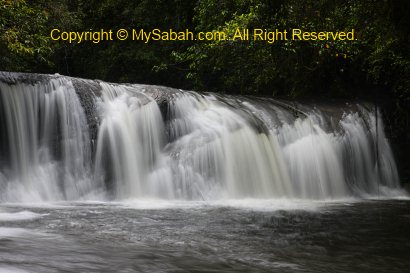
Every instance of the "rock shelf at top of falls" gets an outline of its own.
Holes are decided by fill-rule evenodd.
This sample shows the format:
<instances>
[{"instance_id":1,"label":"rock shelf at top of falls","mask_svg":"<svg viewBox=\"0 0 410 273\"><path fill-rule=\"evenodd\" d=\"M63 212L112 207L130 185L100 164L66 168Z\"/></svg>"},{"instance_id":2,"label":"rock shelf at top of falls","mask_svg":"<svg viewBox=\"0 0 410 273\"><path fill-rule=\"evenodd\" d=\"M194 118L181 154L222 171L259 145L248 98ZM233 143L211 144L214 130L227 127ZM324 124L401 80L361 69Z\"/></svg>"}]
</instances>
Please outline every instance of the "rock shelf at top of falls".
<instances>
[{"instance_id":1,"label":"rock shelf at top of falls","mask_svg":"<svg viewBox=\"0 0 410 273\"><path fill-rule=\"evenodd\" d=\"M113 200L153 198L171 200L216 200L249 198L266 199L278 198L327 200L350 197L393 196L402 194L395 161L383 128L383 121L377 118L375 109L359 103L339 105L317 105L264 98L192 92L158 86L131 84L116 84L56 75L47 75L0 72L0 201L25 202L71 200Z\"/></svg>"}]
</instances>

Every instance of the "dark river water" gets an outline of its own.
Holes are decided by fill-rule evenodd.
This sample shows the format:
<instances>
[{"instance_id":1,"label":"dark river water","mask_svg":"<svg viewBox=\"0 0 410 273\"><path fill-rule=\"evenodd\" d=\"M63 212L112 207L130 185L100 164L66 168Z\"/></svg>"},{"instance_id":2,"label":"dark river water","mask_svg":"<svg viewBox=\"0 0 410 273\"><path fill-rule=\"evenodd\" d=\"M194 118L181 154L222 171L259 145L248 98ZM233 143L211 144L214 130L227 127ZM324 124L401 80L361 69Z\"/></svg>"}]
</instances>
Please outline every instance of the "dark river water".
<instances>
[{"instance_id":1,"label":"dark river water","mask_svg":"<svg viewBox=\"0 0 410 273\"><path fill-rule=\"evenodd\" d=\"M410 272L410 200L380 200L328 203L322 202L256 201L248 200L228 203L168 203L159 201L126 203L66 203L35 205L23 205L4 204L0 206L0 272L186 272Z\"/></svg>"}]
</instances>

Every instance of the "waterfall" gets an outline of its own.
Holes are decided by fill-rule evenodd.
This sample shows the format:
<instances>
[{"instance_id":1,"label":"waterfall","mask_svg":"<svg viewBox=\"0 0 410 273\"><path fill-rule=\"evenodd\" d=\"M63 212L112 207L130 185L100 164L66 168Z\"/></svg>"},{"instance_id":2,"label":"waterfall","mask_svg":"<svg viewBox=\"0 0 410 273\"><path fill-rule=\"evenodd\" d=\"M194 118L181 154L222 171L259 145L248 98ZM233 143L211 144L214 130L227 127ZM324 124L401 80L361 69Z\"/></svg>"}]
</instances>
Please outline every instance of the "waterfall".
<instances>
[{"instance_id":1,"label":"waterfall","mask_svg":"<svg viewBox=\"0 0 410 273\"><path fill-rule=\"evenodd\" d=\"M29 201L76 199L92 189L91 180L89 179L90 171L91 153L88 132L85 115L71 82L63 79L54 79L45 84L37 84L33 85L20 83L13 85L4 84L0 82L0 107L2 138L1 171L1 199L11 201Z\"/></svg>"},{"instance_id":2,"label":"waterfall","mask_svg":"<svg viewBox=\"0 0 410 273\"><path fill-rule=\"evenodd\" d=\"M101 83L103 95L102 100L98 102L101 119L98 136L95 163L95 178L104 184L113 196L118 199L136 197L159 196L167 198L173 197L167 195L161 196L162 191L170 192L165 189L170 176L163 168L165 157L160 150L164 147L165 138L164 133L164 126L159 108L154 100L139 92L137 88L118 86ZM148 101L145 105L136 95L144 96ZM110 176L109 180L104 178Z\"/></svg>"},{"instance_id":3,"label":"waterfall","mask_svg":"<svg viewBox=\"0 0 410 273\"><path fill-rule=\"evenodd\" d=\"M318 200L343 198L347 197L392 196L400 190L399 176L392 152L380 119L376 121L374 109L361 105L315 106L268 99L189 92L169 88L143 85L122 85L82 80L59 76L49 76L29 83L12 74L0 79L0 197L1 201L20 202L103 199L116 200L146 198L196 200L296 198ZM100 91L86 91L91 84ZM85 107L86 103L91 103L95 112ZM94 136L91 121L97 123ZM87 101L82 92L89 92ZM79 88L83 81L88 84Z\"/></svg>"}]
</instances>

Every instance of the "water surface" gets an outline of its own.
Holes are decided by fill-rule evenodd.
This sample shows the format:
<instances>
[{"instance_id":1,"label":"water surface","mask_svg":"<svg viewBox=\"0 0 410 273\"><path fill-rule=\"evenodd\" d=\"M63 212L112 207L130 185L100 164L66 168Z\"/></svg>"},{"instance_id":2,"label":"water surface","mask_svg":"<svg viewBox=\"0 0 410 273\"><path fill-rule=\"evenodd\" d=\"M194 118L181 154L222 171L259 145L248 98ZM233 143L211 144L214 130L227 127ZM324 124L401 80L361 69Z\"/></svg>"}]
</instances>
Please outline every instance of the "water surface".
<instances>
[{"instance_id":1,"label":"water surface","mask_svg":"<svg viewBox=\"0 0 410 273\"><path fill-rule=\"evenodd\" d=\"M190 202L170 203L160 201L117 203L65 203L34 205L3 204L0 208L0 272L224 272L406 272L410 266L410 202L406 200L379 200L355 202L351 201L334 203L318 202L254 201L244 201L217 203Z\"/></svg>"}]
</instances>

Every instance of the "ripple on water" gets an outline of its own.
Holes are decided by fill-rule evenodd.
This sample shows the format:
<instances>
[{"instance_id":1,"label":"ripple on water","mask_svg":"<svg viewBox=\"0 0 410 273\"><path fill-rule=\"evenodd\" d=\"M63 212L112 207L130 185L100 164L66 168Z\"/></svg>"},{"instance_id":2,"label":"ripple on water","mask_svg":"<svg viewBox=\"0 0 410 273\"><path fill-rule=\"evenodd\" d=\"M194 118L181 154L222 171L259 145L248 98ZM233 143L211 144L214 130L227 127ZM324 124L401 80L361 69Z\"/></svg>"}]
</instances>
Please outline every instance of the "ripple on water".
<instances>
[{"instance_id":1,"label":"ripple on water","mask_svg":"<svg viewBox=\"0 0 410 273\"><path fill-rule=\"evenodd\" d=\"M24 221L33 220L41 217L45 215L41 214L38 214L30 211L24 210L25 211L15 212L0 212L0 222L20 221Z\"/></svg>"},{"instance_id":2,"label":"ripple on water","mask_svg":"<svg viewBox=\"0 0 410 273\"><path fill-rule=\"evenodd\" d=\"M5 266L0 266L0 272L5 273L29 273L29 271L23 270L15 267Z\"/></svg>"}]
</instances>

